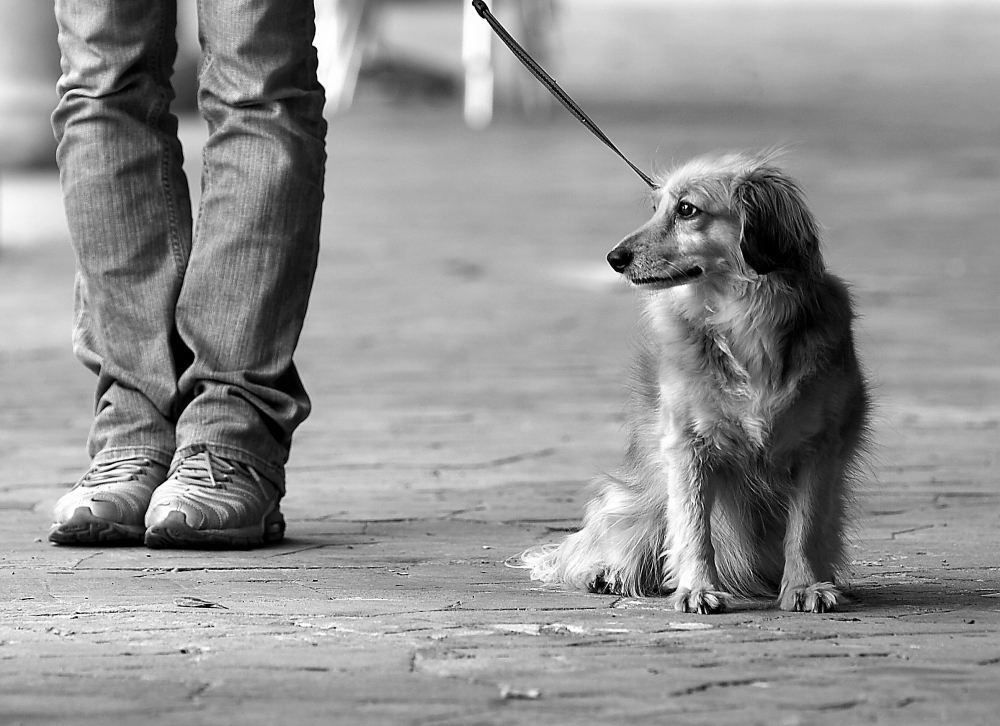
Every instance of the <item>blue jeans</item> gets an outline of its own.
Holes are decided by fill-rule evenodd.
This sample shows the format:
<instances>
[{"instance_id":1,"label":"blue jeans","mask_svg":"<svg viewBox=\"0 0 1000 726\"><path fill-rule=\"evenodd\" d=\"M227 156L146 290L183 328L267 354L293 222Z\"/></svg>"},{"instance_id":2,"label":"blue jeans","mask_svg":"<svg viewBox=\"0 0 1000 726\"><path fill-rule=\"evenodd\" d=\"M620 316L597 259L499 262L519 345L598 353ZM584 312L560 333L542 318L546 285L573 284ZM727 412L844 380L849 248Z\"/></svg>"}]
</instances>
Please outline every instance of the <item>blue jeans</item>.
<instances>
[{"instance_id":1,"label":"blue jeans","mask_svg":"<svg viewBox=\"0 0 1000 726\"><path fill-rule=\"evenodd\" d=\"M176 54L176 0L55 0L63 73L59 83L60 102L52 117L66 209L77 265L73 348L78 358L98 376L95 416L87 447L96 463L139 454L165 464L203 449L253 466L281 487L293 432L311 407L292 359L304 319L317 261L325 159L324 93L316 78L313 0L200 0L199 30L202 41L198 104L210 128L202 173L202 200L194 226L176 119L169 108L174 96L169 79Z\"/></svg>"}]
</instances>

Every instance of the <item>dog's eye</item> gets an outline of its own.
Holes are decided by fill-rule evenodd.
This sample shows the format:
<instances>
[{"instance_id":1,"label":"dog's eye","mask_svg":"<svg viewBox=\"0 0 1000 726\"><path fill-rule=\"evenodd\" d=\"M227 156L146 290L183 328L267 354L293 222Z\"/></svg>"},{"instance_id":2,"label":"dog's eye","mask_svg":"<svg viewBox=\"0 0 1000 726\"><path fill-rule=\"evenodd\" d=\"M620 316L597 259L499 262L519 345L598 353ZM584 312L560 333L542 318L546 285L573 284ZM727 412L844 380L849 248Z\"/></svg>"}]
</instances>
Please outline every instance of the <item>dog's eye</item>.
<instances>
[{"instance_id":1,"label":"dog's eye","mask_svg":"<svg viewBox=\"0 0 1000 726\"><path fill-rule=\"evenodd\" d=\"M690 219L700 214L701 210L690 203L686 201L681 201L677 206L676 213L679 218L686 219Z\"/></svg>"}]
</instances>

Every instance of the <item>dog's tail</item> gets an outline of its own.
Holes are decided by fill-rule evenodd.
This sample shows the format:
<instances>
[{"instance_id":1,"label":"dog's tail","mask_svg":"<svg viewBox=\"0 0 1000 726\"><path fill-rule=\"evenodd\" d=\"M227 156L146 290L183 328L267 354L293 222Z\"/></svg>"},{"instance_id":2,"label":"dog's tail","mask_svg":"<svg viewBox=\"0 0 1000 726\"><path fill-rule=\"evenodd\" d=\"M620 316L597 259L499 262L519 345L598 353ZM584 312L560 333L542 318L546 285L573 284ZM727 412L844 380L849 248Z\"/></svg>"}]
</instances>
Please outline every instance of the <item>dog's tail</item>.
<instances>
[{"instance_id":1,"label":"dog's tail","mask_svg":"<svg viewBox=\"0 0 1000 726\"><path fill-rule=\"evenodd\" d=\"M509 559L505 564L509 567L530 570L529 575L532 580L548 583L559 582L558 551L561 545L557 543L550 543L532 547Z\"/></svg>"},{"instance_id":2,"label":"dog's tail","mask_svg":"<svg viewBox=\"0 0 1000 726\"><path fill-rule=\"evenodd\" d=\"M604 569L596 558L583 554L589 548L582 540L586 535L581 531L569 536L561 542L539 545L528 549L521 553L510 566L527 569L532 580L550 584L564 583L578 589L594 592L604 590Z\"/></svg>"}]
</instances>

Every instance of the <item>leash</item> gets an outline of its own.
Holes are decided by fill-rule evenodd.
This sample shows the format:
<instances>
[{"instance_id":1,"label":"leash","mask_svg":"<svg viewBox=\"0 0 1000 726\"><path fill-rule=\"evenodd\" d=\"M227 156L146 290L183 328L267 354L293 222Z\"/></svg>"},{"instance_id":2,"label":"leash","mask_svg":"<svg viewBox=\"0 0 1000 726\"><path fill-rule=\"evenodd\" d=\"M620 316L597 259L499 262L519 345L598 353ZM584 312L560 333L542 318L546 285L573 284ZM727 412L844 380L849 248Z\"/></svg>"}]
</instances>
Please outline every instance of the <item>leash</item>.
<instances>
[{"instance_id":1,"label":"leash","mask_svg":"<svg viewBox=\"0 0 1000 726\"><path fill-rule=\"evenodd\" d=\"M534 76L570 113L616 154L652 189L656 189L657 185L650 177L628 159L583 110L505 29L490 11L484 0L472 0L473 7L488 24L514 55Z\"/></svg>"}]
</instances>

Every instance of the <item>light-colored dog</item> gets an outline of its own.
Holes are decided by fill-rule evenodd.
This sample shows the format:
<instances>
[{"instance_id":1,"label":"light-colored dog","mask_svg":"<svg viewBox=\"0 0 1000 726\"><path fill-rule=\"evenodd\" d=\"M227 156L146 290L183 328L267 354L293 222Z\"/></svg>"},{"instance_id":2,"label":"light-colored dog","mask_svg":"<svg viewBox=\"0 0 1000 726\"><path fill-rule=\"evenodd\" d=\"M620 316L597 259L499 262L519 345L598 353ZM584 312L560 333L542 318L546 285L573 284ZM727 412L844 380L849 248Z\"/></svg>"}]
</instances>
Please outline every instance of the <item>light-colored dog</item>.
<instances>
[{"instance_id":1,"label":"light-colored dog","mask_svg":"<svg viewBox=\"0 0 1000 726\"><path fill-rule=\"evenodd\" d=\"M588 504L581 529L558 544L532 548L521 556L533 579L566 583L582 589L636 596L670 593L676 610L711 614L724 610L732 595L776 597L783 610L827 612L843 600L835 584L846 563L846 530L850 521L851 487L866 440L869 399L852 338L852 305L846 285L824 268L817 225L796 184L765 155L734 154L694 159L659 179L653 218L618 244L607 257L612 267L647 295L647 334L642 341L630 420L631 435L624 463L616 473L603 479L599 495Z\"/></svg>"}]
</instances>

